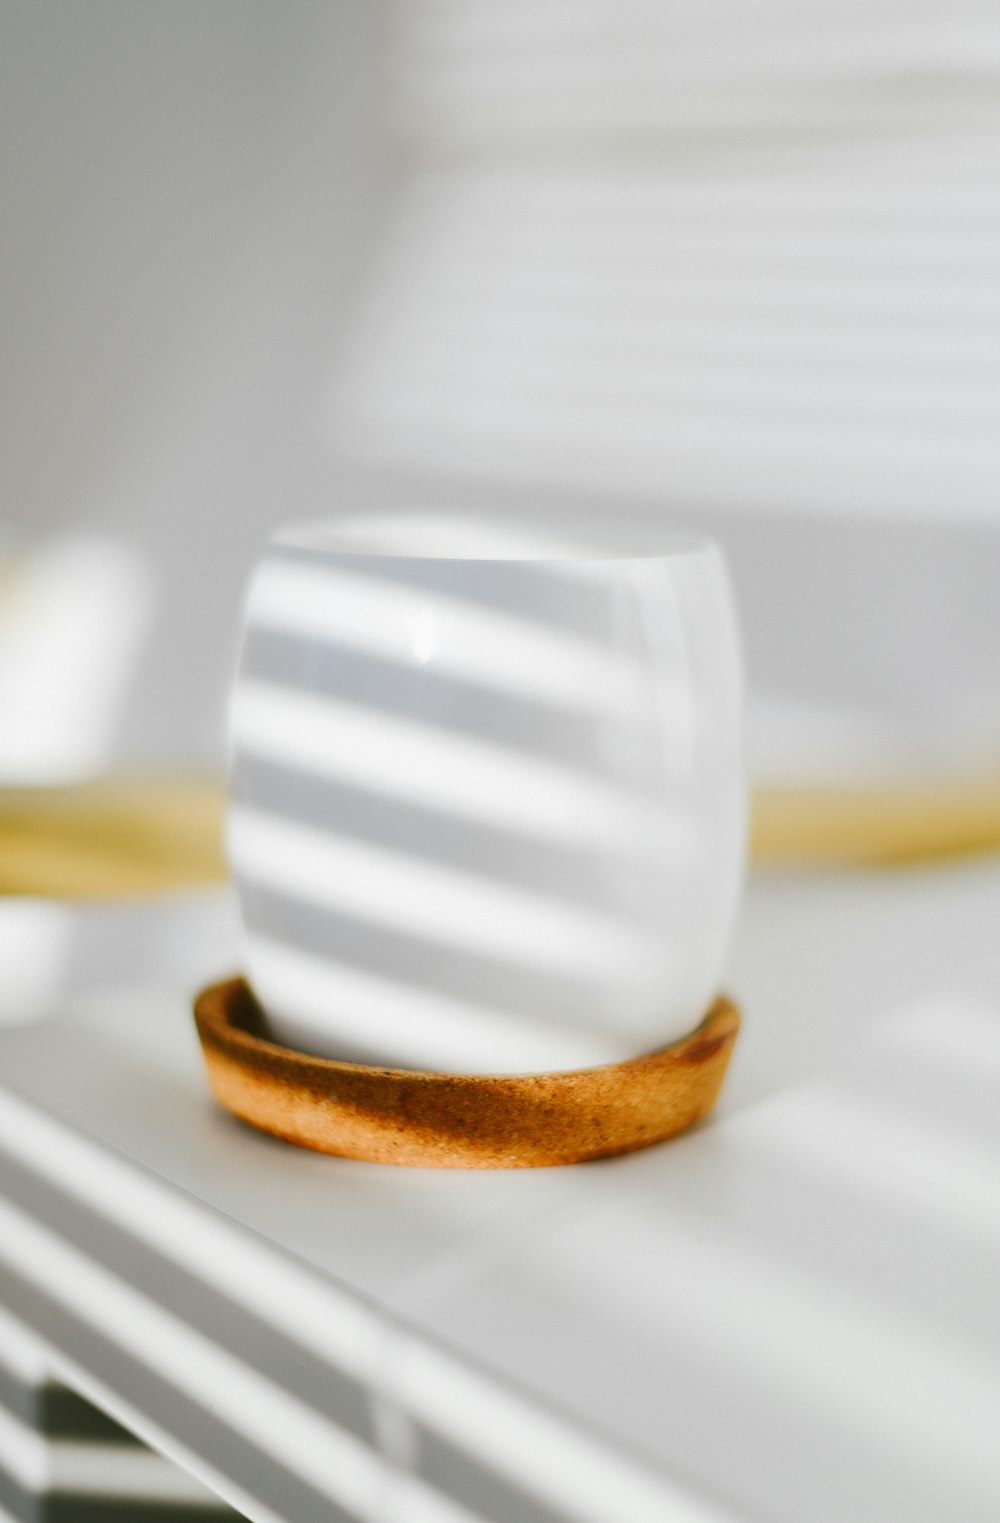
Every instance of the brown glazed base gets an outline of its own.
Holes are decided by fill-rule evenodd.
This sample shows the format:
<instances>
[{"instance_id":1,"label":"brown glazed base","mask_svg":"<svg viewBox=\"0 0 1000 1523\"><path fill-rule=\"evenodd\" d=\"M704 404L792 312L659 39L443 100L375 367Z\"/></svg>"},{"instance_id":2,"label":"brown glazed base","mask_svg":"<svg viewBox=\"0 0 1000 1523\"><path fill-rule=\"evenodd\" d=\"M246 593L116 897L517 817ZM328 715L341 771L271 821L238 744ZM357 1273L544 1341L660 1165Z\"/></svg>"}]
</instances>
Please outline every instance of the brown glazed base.
<instances>
[{"instance_id":1,"label":"brown glazed base","mask_svg":"<svg viewBox=\"0 0 1000 1523\"><path fill-rule=\"evenodd\" d=\"M583 1070L526 1075L458 1075L372 1067L316 1057L276 1045L261 1036L261 1012L245 979L235 978L206 989L195 999L195 1017L213 1093L222 1105L253 1126L301 1146L357 1159L411 1166L492 1169L566 1164L639 1149L681 1132L710 1110L720 1089L741 1019L735 1005L721 997L689 1037L634 1060Z\"/></svg>"}]
</instances>

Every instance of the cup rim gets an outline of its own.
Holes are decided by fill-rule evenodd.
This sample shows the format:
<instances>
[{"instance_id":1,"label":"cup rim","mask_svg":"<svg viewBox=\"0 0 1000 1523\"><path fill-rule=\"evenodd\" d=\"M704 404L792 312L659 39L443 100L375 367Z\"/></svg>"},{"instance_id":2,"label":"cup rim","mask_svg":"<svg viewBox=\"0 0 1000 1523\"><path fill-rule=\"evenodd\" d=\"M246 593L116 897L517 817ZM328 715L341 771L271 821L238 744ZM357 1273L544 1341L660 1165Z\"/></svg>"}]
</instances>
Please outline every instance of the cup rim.
<instances>
[{"instance_id":1,"label":"cup rim","mask_svg":"<svg viewBox=\"0 0 1000 1523\"><path fill-rule=\"evenodd\" d=\"M499 515L468 517L447 514L431 515L422 512L405 514L369 511L294 522L280 527L271 534L270 545L318 558L343 557L461 562L532 563L641 562L719 554L714 540L676 529L644 526L641 532L629 534L627 529L616 542L614 529L540 529Z\"/></svg>"}]
</instances>

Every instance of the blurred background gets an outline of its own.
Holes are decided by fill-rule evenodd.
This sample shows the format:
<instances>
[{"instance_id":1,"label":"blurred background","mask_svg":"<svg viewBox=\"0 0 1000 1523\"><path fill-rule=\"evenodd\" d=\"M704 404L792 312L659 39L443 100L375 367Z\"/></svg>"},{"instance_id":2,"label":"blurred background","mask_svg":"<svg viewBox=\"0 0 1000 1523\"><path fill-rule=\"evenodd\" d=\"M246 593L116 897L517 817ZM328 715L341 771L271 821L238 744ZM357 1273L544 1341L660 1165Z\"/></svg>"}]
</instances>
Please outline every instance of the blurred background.
<instances>
[{"instance_id":1,"label":"blurred background","mask_svg":"<svg viewBox=\"0 0 1000 1523\"><path fill-rule=\"evenodd\" d=\"M222 771L225 704L247 571L273 524L370 505L487 508L524 516L665 518L717 537L729 553L747 644L753 777L781 786L916 778L990 780L1000 769L1000 194L1000 15L972 0L710 0L696 6L680 0L416 0L402 7L353 0L5 0L0 17L0 166L5 224L0 302L3 445L0 455L0 783L57 783L111 772Z\"/></svg>"},{"instance_id":2,"label":"blurred background","mask_svg":"<svg viewBox=\"0 0 1000 1523\"><path fill-rule=\"evenodd\" d=\"M0 0L0 1027L52 1011L55 998L91 991L95 1047L77 1111L96 1136L126 1136L154 1085L115 1097L116 1045L153 1069L177 1032L147 1125L158 1175L202 1154L170 1139L207 1102L189 1019L189 992L245 963L220 847L227 703L249 570L276 524L382 507L589 524L624 518L712 535L727 552L745 640L756 863L725 981L747 1015L722 1114L735 1113L854 1054L861 1085L835 1125L805 1102L770 1134L781 1168L754 1174L752 1130L665 1193L654 1155L596 1232L521 1265L545 1290L530 1331L539 1370L553 1348L567 1348L565 1395L625 1428L639 1384L620 1405L588 1395L641 1348L674 1407L645 1403L638 1429L691 1476L728 1448L762 1500L800 1486L780 1516L834 1517L929 1518L939 1498L997 1497L995 1369L984 1361L997 1324L988 1248L996 1243L1000 792L1000 7L985 0L192 0ZM487 1235L486 1216L452 1185L344 1177L338 1247L394 1262L400 1241ZM441 1329L501 1368L527 1346L474 1292L441 1298ZM691 1253L673 1227L697 1198L719 1206L728 1265ZM911 1067L864 1044L912 1006L918 1027ZM40 1034L37 1094L68 1095L78 1081ZM294 1221L254 1177L254 1223ZM679 1272L686 1326L672 1325L661 1288ZM321 1220L301 1172L300 1218ZM90 1128L102 1107L123 1131Z\"/></svg>"}]
</instances>

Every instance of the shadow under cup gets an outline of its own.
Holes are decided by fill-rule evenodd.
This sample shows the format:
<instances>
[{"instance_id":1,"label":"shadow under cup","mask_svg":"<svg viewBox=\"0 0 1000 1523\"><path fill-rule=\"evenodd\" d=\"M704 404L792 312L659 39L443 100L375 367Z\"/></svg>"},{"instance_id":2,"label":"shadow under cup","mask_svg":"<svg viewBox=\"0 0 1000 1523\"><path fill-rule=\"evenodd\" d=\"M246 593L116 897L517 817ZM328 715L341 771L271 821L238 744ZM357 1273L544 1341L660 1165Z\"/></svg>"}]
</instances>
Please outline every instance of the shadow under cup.
<instances>
[{"instance_id":1,"label":"shadow under cup","mask_svg":"<svg viewBox=\"0 0 1000 1523\"><path fill-rule=\"evenodd\" d=\"M276 1041L307 1052L394 1067L470 1073L536 1073L621 1061L679 1038L699 1023L718 989L742 881L746 825L740 652L729 586L719 551L708 543L667 536L637 552L470 526L373 518L288 530L275 538L249 584L240 668L232 700L228 849L246 933L247 971Z\"/></svg>"}]
</instances>

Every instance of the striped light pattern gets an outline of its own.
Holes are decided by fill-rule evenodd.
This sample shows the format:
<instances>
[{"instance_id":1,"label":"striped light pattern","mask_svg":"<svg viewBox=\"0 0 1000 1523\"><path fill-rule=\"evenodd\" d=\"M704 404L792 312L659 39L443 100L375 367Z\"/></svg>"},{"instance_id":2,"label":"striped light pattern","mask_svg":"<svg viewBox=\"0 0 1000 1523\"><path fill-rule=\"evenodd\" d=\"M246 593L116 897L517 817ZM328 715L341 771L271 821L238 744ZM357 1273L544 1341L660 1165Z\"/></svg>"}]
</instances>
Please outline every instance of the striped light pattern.
<instances>
[{"instance_id":1,"label":"striped light pattern","mask_svg":"<svg viewBox=\"0 0 1000 1523\"><path fill-rule=\"evenodd\" d=\"M441 527L416 519L389 528L379 520L287 532L263 560L248 590L243 651L230 714L232 765L227 843L245 922L247 969L277 1039L306 1051L437 1071L514 1072L568 1069L632 1057L686 1034L701 1020L718 986L741 875L743 831L738 650L724 573L712 547L673 539L646 553L546 546L498 533L483 556L484 524Z\"/></svg>"},{"instance_id":2,"label":"striped light pattern","mask_svg":"<svg viewBox=\"0 0 1000 1523\"><path fill-rule=\"evenodd\" d=\"M462 1239L453 1230L482 1190L482 1179L370 1175L245 1135L238 1162L268 1158L263 1193L299 1194L338 1231L307 1231L286 1213L278 1243L265 1240L237 1220L247 1201L217 1164L235 1154L229 1123L206 1108L196 1152L188 1155L191 1106L163 1107L161 1065L130 1037L134 1008L92 1026L77 1017L0 1035L0 1298L0 1463L21 1488L0 1495L0 1508L20 1520L202 1516L198 1479L258 1523L790 1523L877 1517L885 1523L993 1523L1000 1504L996 1283L1000 1252L1000 1014L991 1006L944 996L898 1012L858 1039L825 1073L717 1122L673 1147L586 1172L551 1171L529 1198L518 1178L503 1213ZM73 1126L57 1115L69 1103L45 1066L54 1028L82 1073L93 1075L113 1050L139 1119L159 1109L153 1151L162 1179L128 1156L131 1123L139 1153L150 1143L144 1124L109 1115L106 1093L73 1096ZM426 1254L380 1302L339 1240L364 1228L429 1234ZM102 1411L182 1463L183 1477L135 1446ZM94 1456L117 1446L98 1505ZM204 1083L193 1047L180 1081L199 1094ZM183 1157L201 1199L168 1182ZM417 1192L424 1209L401 1220L400 1203Z\"/></svg>"},{"instance_id":3,"label":"striped light pattern","mask_svg":"<svg viewBox=\"0 0 1000 1523\"><path fill-rule=\"evenodd\" d=\"M160 1523L159 1507L192 1508L205 1477L256 1523L505 1523L397 1464L403 1452L417 1452L411 1417L399 1409L387 1416L388 1372L399 1364L392 1325L362 1298L314 1271L8 1091L0 1090L0 1299L0 1359L36 1390L57 1379L75 1410L113 1434L121 1431L73 1392L84 1392L106 1410L124 1414L182 1464L178 1475L144 1457L117 1468L94 1516L114 1523L119 1495L144 1484L144 1512L122 1511L122 1523ZM427 1350L416 1368L436 1387L426 1415L439 1424L453 1408L472 1405L463 1422L473 1465L484 1441L507 1469L516 1439L534 1434L526 1466L507 1488L517 1517L539 1523L590 1518L594 1505L579 1502L579 1476L610 1506L607 1523L733 1523L736 1517L599 1443L581 1439L570 1423L463 1370L461 1361ZM0 1425L0 1463L17 1440L19 1473L80 1478L87 1469L78 1453L52 1452L24 1425ZM541 1480L538 1447L543 1440L550 1453L549 1477ZM52 1513L53 1523L90 1518L81 1511ZM35 1523L35 1512L18 1512L18 1523ZM213 1500L213 1520L227 1510Z\"/></svg>"},{"instance_id":4,"label":"striped light pattern","mask_svg":"<svg viewBox=\"0 0 1000 1523\"><path fill-rule=\"evenodd\" d=\"M0 1308L0 1519L13 1519L20 1523L86 1523L90 1519L113 1523L215 1523L241 1516L187 1471L151 1449L62 1381L56 1374L54 1358L24 1325Z\"/></svg>"},{"instance_id":5,"label":"striped light pattern","mask_svg":"<svg viewBox=\"0 0 1000 1523\"><path fill-rule=\"evenodd\" d=\"M443 1268L430 1290L414 1295L425 1323L513 1381L532 1382L616 1434L632 1453L646 1451L729 1500L740 1517L799 1521L877 1516L889 1523L933 1523L950 1516L987 1523L1000 1508L1000 1376L996 1356L996 1277L1000 1254L1000 1162L995 1064L979 1071L969 1037L997 1046L998 1011L941 998L893 1018L826 1079L788 1090L683 1144L680 1169L650 1155L620 1170L551 1229L526 1231L509 1251L498 1243L462 1276ZM530 1474L537 1495L556 1507L562 1455L544 1425L522 1427L508 1395L470 1371L456 1372L425 1340L403 1332L397 1342L388 1387L419 1427L417 1470L432 1482L449 1478L464 1497L504 1495L503 1486ZM570 1516L592 1523L631 1516L610 1472L565 1455L579 1486ZM493 1492L458 1460L464 1450L497 1478ZM937 1047L961 1054L941 1072ZM645 1517L639 1494L627 1505Z\"/></svg>"},{"instance_id":6,"label":"striped light pattern","mask_svg":"<svg viewBox=\"0 0 1000 1523\"><path fill-rule=\"evenodd\" d=\"M1000 140L1000 23L994 10L969 0L775 3L662 4L641 0L493 4L488 0L427 0L398 8L398 117L407 170L402 205L331 396L330 423L338 449L367 461L507 481L632 492L682 508L853 511L996 519L1000 384L1000 208L995 177Z\"/></svg>"}]
</instances>

